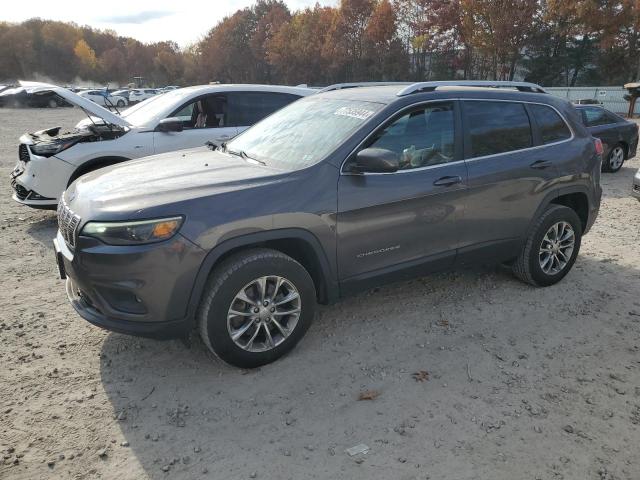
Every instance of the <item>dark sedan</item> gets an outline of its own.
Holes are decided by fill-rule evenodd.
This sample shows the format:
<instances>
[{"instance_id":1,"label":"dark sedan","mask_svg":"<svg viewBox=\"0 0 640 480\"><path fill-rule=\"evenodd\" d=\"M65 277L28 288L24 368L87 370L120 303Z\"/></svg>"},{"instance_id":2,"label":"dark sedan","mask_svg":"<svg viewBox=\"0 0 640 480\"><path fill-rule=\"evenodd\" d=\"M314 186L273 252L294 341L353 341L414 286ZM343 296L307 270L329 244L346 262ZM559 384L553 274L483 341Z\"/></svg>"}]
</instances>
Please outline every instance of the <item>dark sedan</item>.
<instances>
[{"instance_id":1,"label":"dark sedan","mask_svg":"<svg viewBox=\"0 0 640 480\"><path fill-rule=\"evenodd\" d=\"M603 162L602 169L606 172L617 172L622 166L624 161L635 156L638 144L638 125L619 116L599 106L589 105L576 105L576 107L581 114L583 122L593 136L602 140L604 148Z\"/></svg>"},{"instance_id":2,"label":"dark sedan","mask_svg":"<svg viewBox=\"0 0 640 480\"><path fill-rule=\"evenodd\" d=\"M5 88L0 94L0 107L17 108L33 107L38 108L42 108L47 107L51 108L62 107L71 107L72 105L67 102L61 97L53 93L49 92L41 94L34 94L28 93L23 87Z\"/></svg>"}]
</instances>

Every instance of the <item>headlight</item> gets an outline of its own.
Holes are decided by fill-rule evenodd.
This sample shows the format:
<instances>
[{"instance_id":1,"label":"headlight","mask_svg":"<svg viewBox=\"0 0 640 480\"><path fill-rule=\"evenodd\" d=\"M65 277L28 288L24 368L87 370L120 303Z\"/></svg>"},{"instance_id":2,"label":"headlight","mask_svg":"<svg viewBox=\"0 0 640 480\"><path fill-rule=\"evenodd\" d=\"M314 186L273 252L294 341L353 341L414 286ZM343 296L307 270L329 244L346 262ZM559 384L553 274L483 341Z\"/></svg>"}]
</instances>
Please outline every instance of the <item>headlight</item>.
<instances>
[{"instance_id":1,"label":"headlight","mask_svg":"<svg viewBox=\"0 0 640 480\"><path fill-rule=\"evenodd\" d=\"M34 154L45 157L49 157L58 153L70 147L76 143L75 139L72 141L63 142L59 143L58 142L52 143L54 142L44 143L46 142L31 145L30 148Z\"/></svg>"},{"instance_id":2,"label":"headlight","mask_svg":"<svg viewBox=\"0 0 640 480\"><path fill-rule=\"evenodd\" d=\"M173 217L167 218L148 220L124 222L87 222L80 235L93 237L98 239L107 244L114 245L131 245L152 243L166 240L174 236L178 231L183 221L183 217Z\"/></svg>"}]
</instances>

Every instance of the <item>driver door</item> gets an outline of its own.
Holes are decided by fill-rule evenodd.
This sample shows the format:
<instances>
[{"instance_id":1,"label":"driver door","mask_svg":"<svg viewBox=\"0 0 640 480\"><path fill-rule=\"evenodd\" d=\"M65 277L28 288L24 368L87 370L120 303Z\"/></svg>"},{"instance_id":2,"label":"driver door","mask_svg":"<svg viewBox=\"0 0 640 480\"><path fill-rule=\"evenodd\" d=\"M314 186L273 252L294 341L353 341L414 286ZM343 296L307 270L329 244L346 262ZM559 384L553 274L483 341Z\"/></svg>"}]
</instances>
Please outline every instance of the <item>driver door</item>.
<instances>
[{"instance_id":1,"label":"driver door","mask_svg":"<svg viewBox=\"0 0 640 480\"><path fill-rule=\"evenodd\" d=\"M202 146L209 142L218 145L231 139L238 133L237 128L229 125L226 94L213 94L200 97L184 104L166 118L177 117L183 122L183 132L168 132L154 131L154 153L158 153Z\"/></svg>"},{"instance_id":2,"label":"driver door","mask_svg":"<svg viewBox=\"0 0 640 480\"><path fill-rule=\"evenodd\" d=\"M459 108L456 100L424 104L398 115L376 132L360 149L372 147L392 150L400 159L400 168L397 172L380 174L372 173L356 174L348 172L350 159L346 163L345 170L339 179L337 227L338 231L338 263L340 279L347 284L416 266L420 271L443 268L453 264L459 239L458 222L463 212L467 177L467 170L462 157L462 143ZM427 263L431 268L424 269Z\"/></svg>"}]
</instances>

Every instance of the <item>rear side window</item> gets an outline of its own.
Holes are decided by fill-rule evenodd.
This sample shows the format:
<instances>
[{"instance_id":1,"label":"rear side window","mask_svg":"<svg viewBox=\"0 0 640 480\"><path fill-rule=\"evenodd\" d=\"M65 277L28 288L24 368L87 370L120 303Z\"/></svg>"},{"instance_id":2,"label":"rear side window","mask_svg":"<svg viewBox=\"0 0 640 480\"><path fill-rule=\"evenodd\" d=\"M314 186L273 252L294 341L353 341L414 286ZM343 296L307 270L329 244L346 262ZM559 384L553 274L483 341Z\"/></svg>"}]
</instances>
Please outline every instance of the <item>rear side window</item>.
<instances>
[{"instance_id":1,"label":"rear side window","mask_svg":"<svg viewBox=\"0 0 640 480\"><path fill-rule=\"evenodd\" d=\"M536 122L539 130L542 144L548 144L553 143L571 138L571 133L566 124L555 110L550 107L544 105L530 104L529 107Z\"/></svg>"},{"instance_id":2,"label":"rear side window","mask_svg":"<svg viewBox=\"0 0 640 480\"><path fill-rule=\"evenodd\" d=\"M280 109L299 98L298 96L284 93L260 92L238 92L229 94L229 121L231 126L251 126L272 113Z\"/></svg>"},{"instance_id":3,"label":"rear side window","mask_svg":"<svg viewBox=\"0 0 640 480\"><path fill-rule=\"evenodd\" d=\"M471 145L471 158L479 157L523 149L532 146L532 138L530 122L524 104L513 102L471 101L464 101L465 124L468 131Z\"/></svg>"},{"instance_id":4,"label":"rear side window","mask_svg":"<svg viewBox=\"0 0 640 480\"><path fill-rule=\"evenodd\" d=\"M596 107L588 107L582 109L583 120L586 126L590 127L609 124L616 123L619 121L618 117L613 114L602 108Z\"/></svg>"}]
</instances>

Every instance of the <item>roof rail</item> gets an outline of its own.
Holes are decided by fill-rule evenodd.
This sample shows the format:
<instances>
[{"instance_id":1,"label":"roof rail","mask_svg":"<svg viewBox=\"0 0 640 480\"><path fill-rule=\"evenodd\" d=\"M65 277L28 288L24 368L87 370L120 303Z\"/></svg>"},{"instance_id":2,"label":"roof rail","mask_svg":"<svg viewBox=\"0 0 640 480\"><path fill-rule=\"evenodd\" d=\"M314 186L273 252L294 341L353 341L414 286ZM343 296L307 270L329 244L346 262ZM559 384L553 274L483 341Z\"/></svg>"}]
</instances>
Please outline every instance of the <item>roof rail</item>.
<instances>
[{"instance_id":1,"label":"roof rail","mask_svg":"<svg viewBox=\"0 0 640 480\"><path fill-rule=\"evenodd\" d=\"M440 81L422 82L414 83L400 90L396 96L403 96L418 92L433 91L440 87L444 87L448 86L455 87L478 87L501 88L514 88L520 91L535 93L548 93L539 85L528 82L505 81L465 80L458 81Z\"/></svg>"},{"instance_id":2,"label":"roof rail","mask_svg":"<svg viewBox=\"0 0 640 480\"><path fill-rule=\"evenodd\" d=\"M352 83L343 83L333 84L323 88L318 91L318 93L326 92L336 90L361 87L381 86L400 85L404 85L408 86L413 84L410 82L354 82Z\"/></svg>"}]
</instances>

